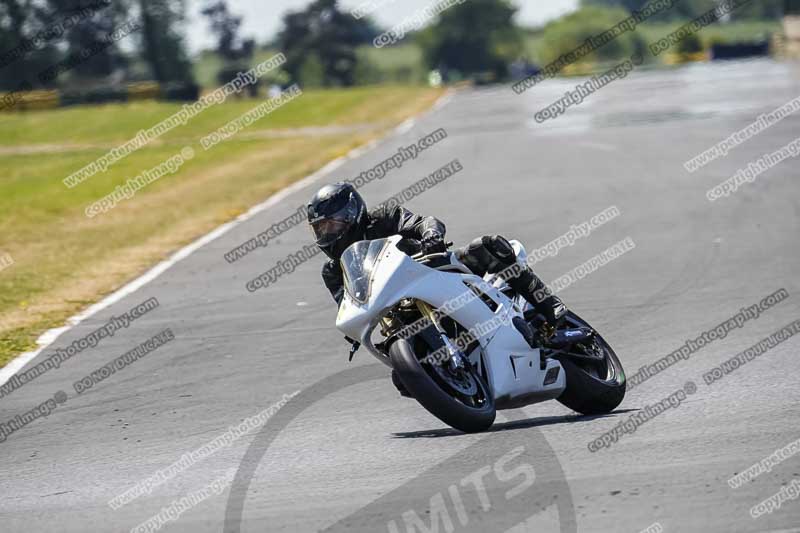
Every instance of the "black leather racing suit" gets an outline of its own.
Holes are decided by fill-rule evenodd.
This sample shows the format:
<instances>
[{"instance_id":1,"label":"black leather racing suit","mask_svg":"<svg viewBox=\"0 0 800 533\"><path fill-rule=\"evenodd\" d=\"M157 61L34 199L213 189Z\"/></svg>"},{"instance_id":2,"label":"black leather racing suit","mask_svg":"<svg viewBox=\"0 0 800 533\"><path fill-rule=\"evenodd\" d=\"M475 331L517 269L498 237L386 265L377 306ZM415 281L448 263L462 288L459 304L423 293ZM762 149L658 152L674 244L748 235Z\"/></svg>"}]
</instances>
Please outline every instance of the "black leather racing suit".
<instances>
[{"instance_id":1,"label":"black leather racing suit","mask_svg":"<svg viewBox=\"0 0 800 533\"><path fill-rule=\"evenodd\" d=\"M365 240L385 238L395 235L422 241L438 236L444 239L446 228L441 221L433 217L422 217L402 207L397 206L390 208L382 205L368 213L368 219ZM503 236L493 235L476 239L466 246L454 251L459 260L476 274L482 276L488 273L498 273L516 263L516 256L510 243ZM519 268L513 270L517 275L506 279L507 283L547 318L548 322L555 325L566 310L560 300L550 293L544 284L527 265L519 264ZM338 260L329 260L323 265L322 275L325 285L339 305L344 294L343 274ZM541 299L543 293L548 297Z\"/></svg>"}]
</instances>

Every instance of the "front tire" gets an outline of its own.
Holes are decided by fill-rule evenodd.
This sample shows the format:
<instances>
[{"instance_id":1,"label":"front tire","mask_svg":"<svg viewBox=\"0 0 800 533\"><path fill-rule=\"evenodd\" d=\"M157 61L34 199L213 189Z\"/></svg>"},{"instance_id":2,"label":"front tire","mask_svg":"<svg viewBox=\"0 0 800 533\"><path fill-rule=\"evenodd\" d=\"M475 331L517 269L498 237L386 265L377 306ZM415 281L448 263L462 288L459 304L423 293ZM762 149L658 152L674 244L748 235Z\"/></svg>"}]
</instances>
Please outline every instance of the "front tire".
<instances>
[{"instance_id":1,"label":"front tire","mask_svg":"<svg viewBox=\"0 0 800 533\"><path fill-rule=\"evenodd\" d=\"M566 388L558 399L560 403L577 412L586 415L606 414L611 412L619 406L623 399L626 391L626 379L621 363L613 350L598 333L595 333L596 348L604 353L604 360L600 362L579 363L567 356L554 356L561 364L564 369L566 380ZM566 317L567 327L591 327L588 323L570 311Z\"/></svg>"},{"instance_id":2,"label":"front tire","mask_svg":"<svg viewBox=\"0 0 800 533\"><path fill-rule=\"evenodd\" d=\"M476 390L475 398L471 400L467 397L459 398L459 392L446 390L447 384L436 380L432 375L436 375L436 371L431 364L421 364L410 343L403 339L398 339L391 345L389 352L392 365L402 383L413 397L429 412L450 426L466 433L471 433L484 431L491 427L495 419L496 411L493 398L483 380L470 365L465 371L464 379L471 380Z\"/></svg>"}]
</instances>

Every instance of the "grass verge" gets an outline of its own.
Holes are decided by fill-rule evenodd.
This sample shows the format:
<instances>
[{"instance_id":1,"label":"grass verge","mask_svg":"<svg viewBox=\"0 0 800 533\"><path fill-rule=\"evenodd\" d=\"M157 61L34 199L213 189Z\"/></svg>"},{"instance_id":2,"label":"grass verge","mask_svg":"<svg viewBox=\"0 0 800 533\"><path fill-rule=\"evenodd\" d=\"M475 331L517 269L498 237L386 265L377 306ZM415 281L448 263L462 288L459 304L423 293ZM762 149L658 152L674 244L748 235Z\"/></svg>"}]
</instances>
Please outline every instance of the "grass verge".
<instances>
[{"instance_id":1,"label":"grass verge","mask_svg":"<svg viewBox=\"0 0 800 533\"><path fill-rule=\"evenodd\" d=\"M198 139L258 105L258 100L230 101L210 109L70 190L64 186L61 179L178 110L178 105L152 102L83 107L38 112L0 115L0 222L0 256L12 258L14 264L0 263L0 368L19 353L35 348L35 339L47 329L63 325L66 319L125 284L171 252L238 215L276 191L318 169L327 162L372 139L408 117L427 109L442 92L436 90L410 87L378 87L346 90L310 91L247 128L244 132L204 153ZM83 214L86 206L113 191L116 186L169 158L190 143L197 155L174 174L160 178L108 212L90 219ZM296 128L346 126L326 135ZM286 137L270 138L257 135L277 130L291 130ZM367 123L373 128L345 128Z\"/></svg>"}]
</instances>

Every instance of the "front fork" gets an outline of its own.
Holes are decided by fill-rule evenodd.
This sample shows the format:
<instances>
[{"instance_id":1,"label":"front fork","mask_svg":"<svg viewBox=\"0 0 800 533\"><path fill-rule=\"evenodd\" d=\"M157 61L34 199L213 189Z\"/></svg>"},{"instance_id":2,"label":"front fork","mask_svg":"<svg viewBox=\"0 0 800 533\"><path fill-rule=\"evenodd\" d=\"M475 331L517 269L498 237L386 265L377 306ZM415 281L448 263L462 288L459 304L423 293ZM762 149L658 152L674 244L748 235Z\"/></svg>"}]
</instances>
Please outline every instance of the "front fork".
<instances>
[{"instance_id":1,"label":"front fork","mask_svg":"<svg viewBox=\"0 0 800 533\"><path fill-rule=\"evenodd\" d=\"M465 356L450 339L433 309L430 305L420 300L416 300L416 305L423 317L429 320L434 326L438 333L440 338L446 349L449 356L448 362L451 370L457 370L466 368Z\"/></svg>"}]
</instances>

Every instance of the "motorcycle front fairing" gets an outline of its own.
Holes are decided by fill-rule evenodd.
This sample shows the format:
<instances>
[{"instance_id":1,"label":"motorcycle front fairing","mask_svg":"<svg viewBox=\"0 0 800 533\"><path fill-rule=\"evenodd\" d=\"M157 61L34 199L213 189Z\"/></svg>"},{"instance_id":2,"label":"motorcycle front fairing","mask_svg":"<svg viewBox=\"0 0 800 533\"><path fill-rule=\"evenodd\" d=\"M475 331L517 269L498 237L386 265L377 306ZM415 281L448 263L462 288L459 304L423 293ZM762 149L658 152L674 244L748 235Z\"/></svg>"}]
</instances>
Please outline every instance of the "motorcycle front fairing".
<instances>
[{"instance_id":1,"label":"motorcycle front fairing","mask_svg":"<svg viewBox=\"0 0 800 533\"><path fill-rule=\"evenodd\" d=\"M476 275L444 272L422 265L397 248L401 236L394 236L387 239L357 243L351 246L342 257L342 266L345 273L345 295L339 309L336 325L345 335L358 340L383 363L392 366L386 356L373 345L371 338L373 331L387 311L404 299L413 298L445 311L454 320L471 331L478 340L483 352L483 360L498 409L515 407L557 397L565 387L564 373L558 361L548 360L546 369L541 369L539 350L530 347L519 332L511 324L511 318L522 315L510 299ZM467 285L475 287L494 302L494 310L480 298L476 297ZM492 322L501 326L484 331L478 326ZM482 364L477 359L472 364ZM362 264L371 261L371 266Z\"/></svg>"}]
</instances>

